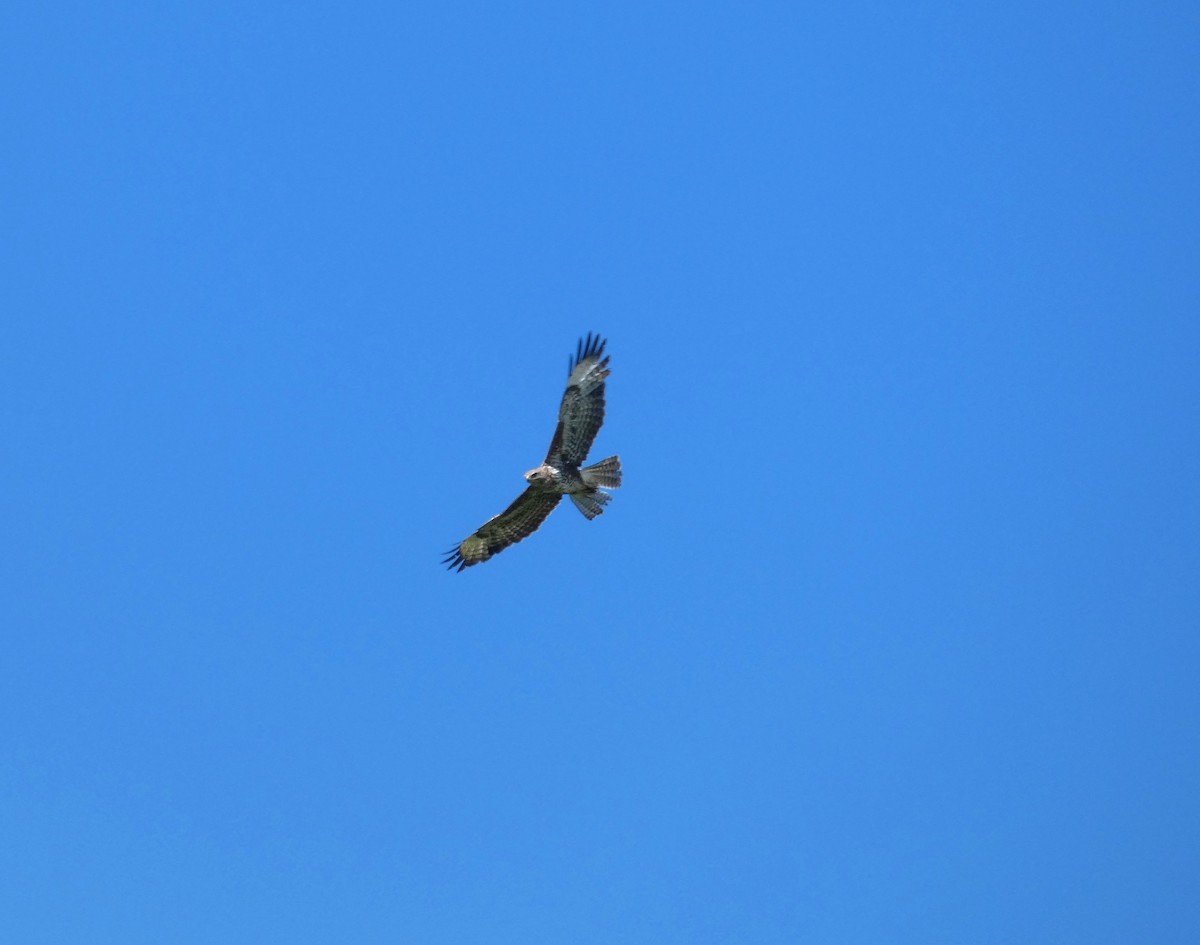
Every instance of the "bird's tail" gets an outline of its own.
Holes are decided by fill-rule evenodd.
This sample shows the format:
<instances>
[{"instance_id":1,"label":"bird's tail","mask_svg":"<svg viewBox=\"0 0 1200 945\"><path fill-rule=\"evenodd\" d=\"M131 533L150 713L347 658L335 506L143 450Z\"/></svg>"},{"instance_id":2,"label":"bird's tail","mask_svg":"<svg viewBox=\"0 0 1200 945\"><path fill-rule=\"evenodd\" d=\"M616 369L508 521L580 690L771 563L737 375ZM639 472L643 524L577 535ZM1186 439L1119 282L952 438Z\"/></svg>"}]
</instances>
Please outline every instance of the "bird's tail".
<instances>
[{"instance_id":1,"label":"bird's tail","mask_svg":"<svg viewBox=\"0 0 1200 945\"><path fill-rule=\"evenodd\" d=\"M569 497L582 514L590 520L598 516L602 513L604 505L611 501L611 496L597 489L589 493L571 493Z\"/></svg>"},{"instance_id":2,"label":"bird's tail","mask_svg":"<svg viewBox=\"0 0 1200 945\"><path fill-rule=\"evenodd\" d=\"M593 487L598 486L606 488L620 488L622 481L622 475L619 456L611 456L592 465L583 468L579 471L585 484Z\"/></svg>"}]
</instances>

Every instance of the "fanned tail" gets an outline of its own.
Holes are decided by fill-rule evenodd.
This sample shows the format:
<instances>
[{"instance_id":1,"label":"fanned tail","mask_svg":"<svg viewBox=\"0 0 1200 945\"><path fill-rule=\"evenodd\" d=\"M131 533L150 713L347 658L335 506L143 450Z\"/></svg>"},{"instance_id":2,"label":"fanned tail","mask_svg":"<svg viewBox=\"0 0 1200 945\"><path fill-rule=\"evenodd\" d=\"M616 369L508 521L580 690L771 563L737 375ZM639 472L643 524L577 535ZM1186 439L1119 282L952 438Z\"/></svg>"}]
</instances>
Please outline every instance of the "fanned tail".
<instances>
[{"instance_id":1,"label":"fanned tail","mask_svg":"<svg viewBox=\"0 0 1200 945\"><path fill-rule=\"evenodd\" d=\"M603 506L611 501L611 496L601 490L601 488L615 489L620 487L622 482L622 473L618 456L612 456L581 469L580 474L585 484L590 487L592 491L570 494L570 498L579 510L590 520L603 513Z\"/></svg>"},{"instance_id":2,"label":"fanned tail","mask_svg":"<svg viewBox=\"0 0 1200 945\"><path fill-rule=\"evenodd\" d=\"M612 456L584 468L579 471L585 484L593 487L598 486L606 488L619 488L622 483L622 475L619 456Z\"/></svg>"},{"instance_id":3,"label":"fanned tail","mask_svg":"<svg viewBox=\"0 0 1200 945\"><path fill-rule=\"evenodd\" d=\"M572 493L569 497L582 514L590 520L600 515L603 511L603 506L611 501L611 496L598 490L588 493Z\"/></svg>"}]
</instances>

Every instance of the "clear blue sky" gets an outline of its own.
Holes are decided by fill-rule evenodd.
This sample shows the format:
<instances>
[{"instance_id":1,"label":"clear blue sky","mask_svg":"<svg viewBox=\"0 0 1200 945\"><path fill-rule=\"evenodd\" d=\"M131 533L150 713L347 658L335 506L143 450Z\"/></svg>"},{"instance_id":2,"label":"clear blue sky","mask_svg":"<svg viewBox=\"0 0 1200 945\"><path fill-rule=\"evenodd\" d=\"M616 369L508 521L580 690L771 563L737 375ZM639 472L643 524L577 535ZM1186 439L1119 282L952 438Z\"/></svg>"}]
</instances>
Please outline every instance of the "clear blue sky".
<instances>
[{"instance_id":1,"label":"clear blue sky","mask_svg":"<svg viewBox=\"0 0 1200 945\"><path fill-rule=\"evenodd\" d=\"M0 651L0 940L17 943L864 943L1187 943L1200 941L1200 258L1200 13L1185 3L558 3L18 5L3 13L0 510L4 527ZM595 523L563 505L531 540L461 575L443 571L440 555L513 499L548 446L569 352L588 329L610 338L609 416L593 455L622 454L627 484Z\"/></svg>"}]
</instances>

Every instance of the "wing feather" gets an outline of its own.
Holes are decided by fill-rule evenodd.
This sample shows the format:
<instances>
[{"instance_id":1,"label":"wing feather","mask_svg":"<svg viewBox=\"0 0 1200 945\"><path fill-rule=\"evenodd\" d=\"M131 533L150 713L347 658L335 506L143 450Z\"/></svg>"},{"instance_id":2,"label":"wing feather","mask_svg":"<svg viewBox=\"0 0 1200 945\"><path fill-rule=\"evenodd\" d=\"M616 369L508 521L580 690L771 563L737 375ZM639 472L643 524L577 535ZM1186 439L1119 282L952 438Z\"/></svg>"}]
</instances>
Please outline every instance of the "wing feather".
<instances>
[{"instance_id":1,"label":"wing feather","mask_svg":"<svg viewBox=\"0 0 1200 945\"><path fill-rule=\"evenodd\" d=\"M545 461L553 465L566 464L578 466L584 462L605 417L605 382L610 373L608 366L610 358L603 355L606 340L589 332L585 339L580 339L574 359L570 361L567 386L560 404L558 424Z\"/></svg>"},{"instance_id":2,"label":"wing feather","mask_svg":"<svg viewBox=\"0 0 1200 945\"><path fill-rule=\"evenodd\" d=\"M531 486L524 491L505 511L492 518L448 554L443 563L458 571L486 560L513 544L522 540L537 530L562 498L561 494L549 493Z\"/></svg>"}]
</instances>

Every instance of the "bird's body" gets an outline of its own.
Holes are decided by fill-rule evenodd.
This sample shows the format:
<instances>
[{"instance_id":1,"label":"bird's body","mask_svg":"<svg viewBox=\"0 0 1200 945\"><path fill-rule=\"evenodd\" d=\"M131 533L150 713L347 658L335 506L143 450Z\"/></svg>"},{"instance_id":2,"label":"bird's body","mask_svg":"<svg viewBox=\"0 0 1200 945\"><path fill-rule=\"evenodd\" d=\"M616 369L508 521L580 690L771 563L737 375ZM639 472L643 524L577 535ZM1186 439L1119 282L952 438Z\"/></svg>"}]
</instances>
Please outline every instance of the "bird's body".
<instances>
[{"instance_id":1,"label":"bird's body","mask_svg":"<svg viewBox=\"0 0 1200 945\"><path fill-rule=\"evenodd\" d=\"M588 489L584 481L578 466L567 464L555 466L548 463L544 464L526 473L525 477L528 482L543 491L567 494L582 492Z\"/></svg>"},{"instance_id":2,"label":"bird's body","mask_svg":"<svg viewBox=\"0 0 1200 945\"><path fill-rule=\"evenodd\" d=\"M444 561L450 568L460 570L489 559L493 555L533 533L566 494L588 520L597 517L612 497L602 490L621 486L620 457L613 456L589 466L582 466L604 418L605 408L605 382L610 373L608 369L609 357L602 357L606 341L590 333L579 344L569 367L568 383L560 405L558 425L544 463L524 474L528 487L505 511L491 519L449 553Z\"/></svg>"}]
</instances>

